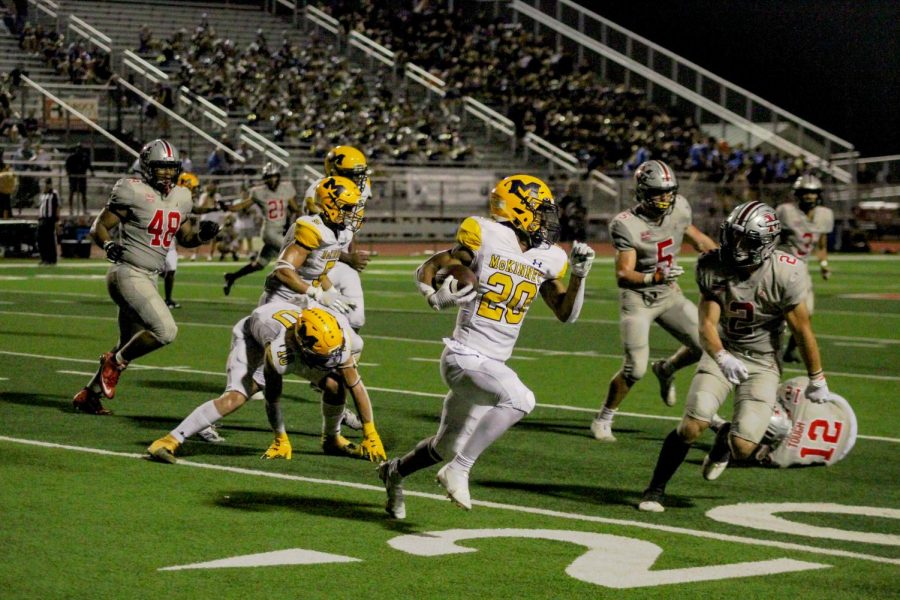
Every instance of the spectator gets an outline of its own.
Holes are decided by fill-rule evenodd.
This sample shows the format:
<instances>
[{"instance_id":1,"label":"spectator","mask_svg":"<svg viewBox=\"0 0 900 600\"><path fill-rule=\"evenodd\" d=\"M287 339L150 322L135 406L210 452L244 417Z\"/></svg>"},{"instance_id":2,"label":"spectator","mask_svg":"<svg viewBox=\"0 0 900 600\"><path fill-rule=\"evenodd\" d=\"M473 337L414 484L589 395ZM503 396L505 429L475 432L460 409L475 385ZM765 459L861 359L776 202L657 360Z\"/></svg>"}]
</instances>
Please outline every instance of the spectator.
<instances>
[{"instance_id":1,"label":"spectator","mask_svg":"<svg viewBox=\"0 0 900 600\"><path fill-rule=\"evenodd\" d=\"M70 155L66 158L65 167L69 180L69 195L68 202L70 215L74 215L74 196L80 196L81 204L80 214L87 215L87 198L86 194L87 184L87 174L90 170L91 176L95 176L91 161L90 150L85 147L83 142L79 142Z\"/></svg>"},{"instance_id":2,"label":"spectator","mask_svg":"<svg viewBox=\"0 0 900 600\"><path fill-rule=\"evenodd\" d=\"M140 54L147 54L152 50L154 45L153 40L153 35L151 29L146 25L142 25L139 31L138 47L137 52Z\"/></svg>"},{"instance_id":3,"label":"spectator","mask_svg":"<svg viewBox=\"0 0 900 600\"><path fill-rule=\"evenodd\" d=\"M576 182L570 182L566 187L565 194L559 201L560 221L560 241L586 241L586 223L587 211Z\"/></svg>"},{"instance_id":4,"label":"spectator","mask_svg":"<svg viewBox=\"0 0 900 600\"><path fill-rule=\"evenodd\" d=\"M17 184L17 177L13 171L11 166L5 163L2 156L2 152L0 152L0 219L8 219L12 217L12 197L16 190Z\"/></svg>"},{"instance_id":5,"label":"spectator","mask_svg":"<svg viewBox=\"0 0 900 600\"><path fill-rule=\"evenodd\" d=\"M221 175L228 174L229 171L228 164L225 158L225 154L224 150L221 146L217 146L210 154L207 160L207 173L211 175Z\"/></svg>"},{"instance_id":6,"label":"spectator","mask_svg":"<svg viewBox=\"0 0 900 600\"><path fill-rule=\"evenodd\" d=\"M41 259L40 266L55 266L57 262L57 229L59 221L60 198L53 186L52 178L45 178L43 191L40 197L40 202L38 232L38 246Z\"/></svg>"}]
</instances>

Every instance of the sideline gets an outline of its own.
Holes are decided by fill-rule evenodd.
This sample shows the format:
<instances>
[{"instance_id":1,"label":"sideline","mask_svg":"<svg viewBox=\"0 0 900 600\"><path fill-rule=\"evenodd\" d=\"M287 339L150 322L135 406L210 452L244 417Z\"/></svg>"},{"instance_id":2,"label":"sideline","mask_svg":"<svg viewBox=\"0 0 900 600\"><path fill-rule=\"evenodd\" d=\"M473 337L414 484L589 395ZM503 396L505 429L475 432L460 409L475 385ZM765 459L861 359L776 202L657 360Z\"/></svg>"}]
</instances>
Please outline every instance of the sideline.
<instances>
[{"instance_id":1,"label":"sideline","mask_svg":"<svg viewBox=\"0 0 900 600\"><path fill-rule=\"evenodd\" d=\"M770 540L753 538L631 520L610 518L488 501L472 500L473 505L507 511L524 513L556 518L651 530L730 542L837 557L850 558L895 565L900 565L900 558L896 559L856 552ZM200 468L237 474L356 489L384 494L384 487L345 481L315 478L191 461L180 459L174 466ZM142 454L118 452L89 447L75 446L42 441L0 436L0 441L46 448L82 452L129 459L145 459ZM444 504L448 503L445 495L413 491L406 489L404 495L436 500ZM173 467L160 465L161 469Z\"/></svg>"}]
</instances>

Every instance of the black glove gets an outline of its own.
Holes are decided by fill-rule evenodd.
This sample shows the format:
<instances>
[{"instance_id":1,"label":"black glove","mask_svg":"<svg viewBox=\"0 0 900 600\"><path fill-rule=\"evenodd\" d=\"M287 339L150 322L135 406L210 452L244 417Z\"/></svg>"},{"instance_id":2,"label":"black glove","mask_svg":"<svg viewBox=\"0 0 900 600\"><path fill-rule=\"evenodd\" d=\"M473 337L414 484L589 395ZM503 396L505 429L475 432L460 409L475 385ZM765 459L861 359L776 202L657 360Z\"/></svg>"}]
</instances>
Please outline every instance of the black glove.
<instances>
[{"instance_id":1,"label":"black glove","mask_svg":"<svg viewBox=\"0 0 900 600\"><path fill-rule=\"evenodd\" d=\"M107 260L113 263L121 261L125 250L124 246L113 241L109 240L102 245L106 255Z\"/></svg>"},{"instance_id":2,"label":"black glove","mask_svg":"<svg viewBox=\"0 0 900 600\"><path fill-rule=\"evenodd\" d=\"M220 225L214 221L204 220L205 221L200 221L198 231L198 239L203 243L215 238L220 229Z\"/></svg>"},{"instance_id":3,"label":"black glove","mask_svg":"<svg viewBox=\"0 0 900 600\"><path fill-rule=\"evenodd\" d=\"M216 202L218 209L223 211L227 211L230 209L231 203L225 200L217 200Z\"/></svg>"}]
</instances>

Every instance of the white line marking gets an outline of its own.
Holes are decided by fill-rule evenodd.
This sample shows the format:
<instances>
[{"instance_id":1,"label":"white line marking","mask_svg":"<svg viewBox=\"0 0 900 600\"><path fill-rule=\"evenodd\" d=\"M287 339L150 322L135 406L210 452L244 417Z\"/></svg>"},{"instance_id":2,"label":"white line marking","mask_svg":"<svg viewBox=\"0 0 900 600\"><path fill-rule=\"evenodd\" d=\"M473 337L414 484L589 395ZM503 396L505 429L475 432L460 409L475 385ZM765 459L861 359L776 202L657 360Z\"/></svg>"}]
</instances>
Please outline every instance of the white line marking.
<instances>
[{"instance_id":1,"label":"white line marking","mask_svg":"<svg viewBox=\"0 0 900 600\"><path fill-rule=\"evenodd\" d=\"M777 548L823 555L853 558L889 564L900 565L900 559L891 558L842 550L718 533L630 520L603 517L487 501L473 500L471 504L489 508L573 520L660 531L722 541ZM180 459L175 466L191 467L258 477L263 477L376 492L384 494L384 487L345 481L315 478L198 462ZM0 441L47 448L67 450L122 458L143 459L145 455L17 438L0 435ZM420 492L406 489L404 495L424 498L446 503L446 495ZM160 468L171 468L160 464Z\"/></svg>"},{"instance_id":2,"label":"white line marking","mask_svg":"<svg viewBox=\"0 0 900 600\"><path fill-rule=\"evenodd\" d=\"M601 353L590 350L586 351L573 351L551 350L544 348L517 347L516 350L522 352L534 352L549 356L554 355L620 359L622 354L615 354ZM820 339L835 339L845 341L854 341L887 344L900 344L900 339L852 337L822 334L816 337ZM408 338L392 336L366 335L365 339L378 339L387 341L417 343L436 345L443 345L442 340ZM53 314L22 311L0 311L0 314L46 318L59 318L70 319L73 315L63 314ZM878 379L892 381L900 381L900 377L879 375L838 372L829 370L827 374L868 379ZM180 321L178 325L183 326L224 329L232 329L233 325ZM108 317L84 315L76 317L81 320L118 321L116 317ZM596 323L606 323L606 321L597 319ZM799 373L806 371L794 369ZM607 321L612 324L619 321Z\"/></svg>"},{"instance_id":3,"label":"white line marking","mask_svg":"<svg viewBox=\"0 0 900 600\"><path fill-rule=\"evenodd\" d=\"M872 348L875 349L884 349L886 344L880 343L868 343L846 342L834 342L833 346L850 347Z\"/></svg>"},{"instance_id":4,"label":"white line marking","mask_svg":"<svg viewBox=\"0 0 900 600\"><path fill-rule=\"evenodd\" d=\"M180 373L225 377L225 373L194 369L152 366L135 364L129 366L130 369L147 370L156 370ZM367 386L367 389L379 392L444 399L446 393L425 392L392 388ZM19 353L0 350L0 355L5 355L83 363L95 363L98 361L86 359L76 359L64 357ZM680 421L681 417L625 412L617 412L616 416L675 421ZM577 412L596 413L598 409L561 405L537 403L536 407ZM874 436L858 435L859 439L900 443L900 439ZM88 373L76 371L61 371L56 372L68 374L91 376L95 373ZM308 382L304 380L286 379L287 383L304 385Z\"/></svg>"}]
</instances>

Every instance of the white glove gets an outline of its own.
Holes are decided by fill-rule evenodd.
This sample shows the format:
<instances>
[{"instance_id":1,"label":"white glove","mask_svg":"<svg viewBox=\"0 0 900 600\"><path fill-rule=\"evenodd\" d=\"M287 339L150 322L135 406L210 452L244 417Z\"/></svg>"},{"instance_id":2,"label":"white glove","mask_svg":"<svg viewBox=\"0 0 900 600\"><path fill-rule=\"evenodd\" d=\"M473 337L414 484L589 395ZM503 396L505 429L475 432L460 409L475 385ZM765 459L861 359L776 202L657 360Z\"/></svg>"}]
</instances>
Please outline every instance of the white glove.
<instances>
[{"instance_id":1,"label":"white glove","mask_svg":"<svg viewBox=\"0 0 900 600\"><path fill-rule=\"evenodd\" d=\"M572 275L584 279L588 274L595 256L595 252L587 243L575 241L573 244L570 256L570 261L572 264Z\"/></svg>"},{"instance_id":2,"label":"white glove","mask_svg":"<svg viewBox=\"0 0 900 600\"><path fill-rule=\"evenodd\" d=\"M427 295L427 301L437 312L445 308L465 303L474 299L477 293L471 284L457 289L458 281L451 275L446 278L439 289Z\"/></svg>"},{"instance_id":3,"label":"white glove","mask_svg":"<svg viewBox=\"0 0 900 600\"><path fill-rule=\"evenodd\" d=\"M825 377L823 373L819 373L816 377L810 377L810 381L805 391L805 397L815 403L821 403L826 402L829 398L830 394Z\"/></svg>"},{"instance_id":4,"label":"white glove","mask_svg":"<svg viewBox=\"0 0 900 600\"><path fill-rule=\"evenodd\" d=\"M333 287L328 290L324 290L320 287L310 285L307 290L306 295L323 306L334 309L343 314L347 314L356 307L356 304L340 294Z\"/></svg>"},{"instance_id":5,"label":"white glove","mask_svg":"<svg viewBox=\"0 0 900 600\"><path fill-rule=\"evenodd\" d=\"M668 284L674 282L681 276L685 273L684 268L676 264L663 270L664 282Z\"/></svg>"},{"instance_id":6,"label":"white glove","mask_svg":"<svg viewBox=\"0 0 900 600\"><path fill-rule=\"evenodd\" d=\"M749 371L742 361L727 351L723 349L716 354L714 358L720 369L730 383L737 385L745 381L749 378Z\"/></svg>"}]
</instances>

